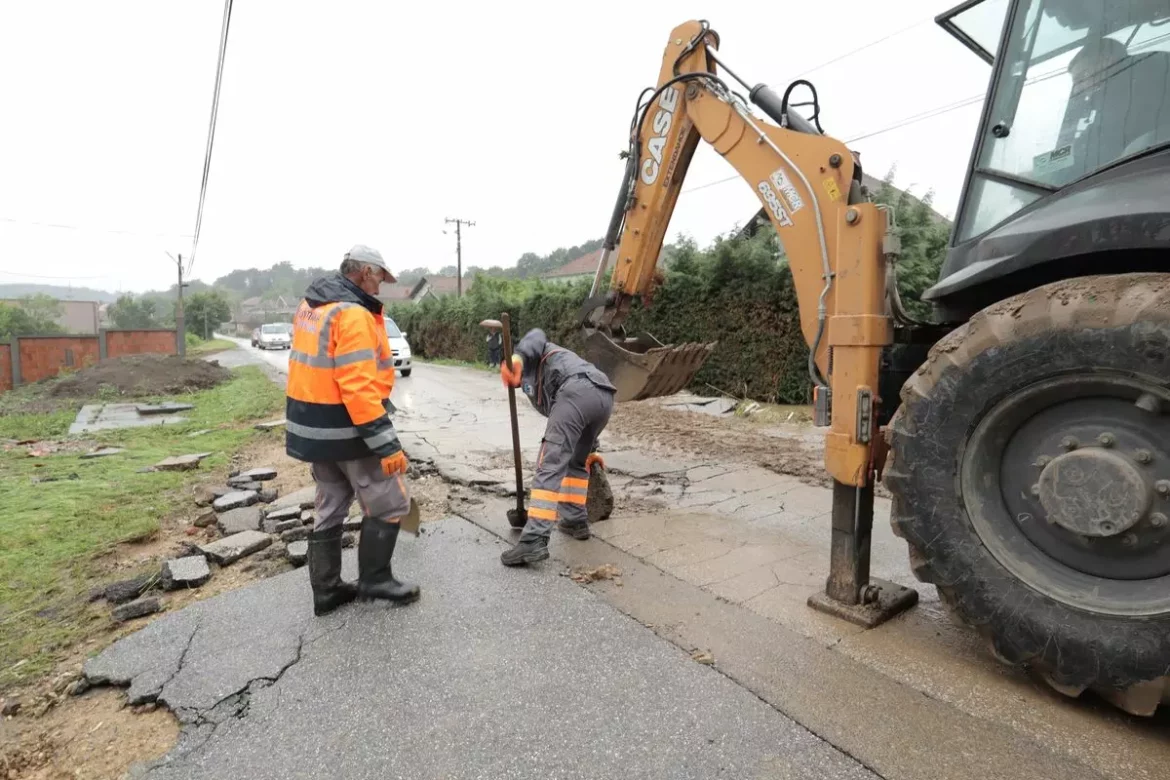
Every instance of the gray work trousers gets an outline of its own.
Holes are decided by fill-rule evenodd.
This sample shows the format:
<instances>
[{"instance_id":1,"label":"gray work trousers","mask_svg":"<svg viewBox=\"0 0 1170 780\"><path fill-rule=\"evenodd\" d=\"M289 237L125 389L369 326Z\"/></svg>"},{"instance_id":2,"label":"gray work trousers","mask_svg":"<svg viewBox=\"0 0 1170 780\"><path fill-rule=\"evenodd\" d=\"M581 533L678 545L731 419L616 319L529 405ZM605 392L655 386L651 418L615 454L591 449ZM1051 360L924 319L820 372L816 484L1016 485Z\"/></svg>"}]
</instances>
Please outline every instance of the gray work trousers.
<instances>
[{"instance_id":1,"label":"gray work trousers","mask_svg":"<svg viewBox=\"0 0 1170 780\"><path fill-rule=\"evenodd\" d=\"M587 457L595 450L598 439L610 418L614 402L614 392L595 385L584 377L572 377L562 386L550 411L540 451L528 509L528 518L520 539L522 543L550 535L553 523L559 519L562 523L577 525L587 523L586 501L589 475L586 466Z\"/></svg>"},{"instance_id":2,"label":"gray work trousers","mask_svg":"<svg viewBox=\"0 0 1170 780\"><path fill-rule=\"evenodd\" d=\"M387 476L382 470L381 461L376 455L361 459L344 461L311 463L311 472L316 485L314 530L319 531L342 525L356 496L363 514L384 522L395 523L409 512L410 500L404 475Z\"/></svg>"}]
</instances>

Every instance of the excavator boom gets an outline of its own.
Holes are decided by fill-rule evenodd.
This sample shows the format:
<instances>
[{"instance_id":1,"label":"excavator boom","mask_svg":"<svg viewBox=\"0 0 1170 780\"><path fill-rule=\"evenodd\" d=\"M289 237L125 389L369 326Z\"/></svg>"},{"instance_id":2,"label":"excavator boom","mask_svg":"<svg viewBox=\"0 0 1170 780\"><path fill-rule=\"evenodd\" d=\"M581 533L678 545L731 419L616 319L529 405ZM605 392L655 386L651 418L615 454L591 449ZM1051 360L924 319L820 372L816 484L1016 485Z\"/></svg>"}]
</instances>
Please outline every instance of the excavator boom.
<instances>
[{"instance_id":1,"label":"excavator boom","mask_svg":"<svg viewBox=\"0 0 1170 780\"><path fill-rule=\"evenodd\" d=\"M703 21L690 21L674 29L667 44L657 84L632 121L629 157L591 295L582 312L588 357L615 379L621 401L673 394L688 383L711 353L714 344L665 345L649 334L628 336L622 327L635 299L650 299L658 282L657 265L665 235L691 160L700 140L709 144L733 166L760 199L785 248L794 279L803 334L810 347L809 369L827 433L826 466L833 477L846 485L867 486L875 455L878 370L881 350L893 340L886 299L886 259L896 248L887 238L887 214L860 198L854 157L842 143L820 133L802 117L787 112L786 101L761 84L750 89L751 98L776 124L760 119L718 74L718 35ZM610 260L614 267L608 290L597 295Z\"/></svg>"}]
</instances>

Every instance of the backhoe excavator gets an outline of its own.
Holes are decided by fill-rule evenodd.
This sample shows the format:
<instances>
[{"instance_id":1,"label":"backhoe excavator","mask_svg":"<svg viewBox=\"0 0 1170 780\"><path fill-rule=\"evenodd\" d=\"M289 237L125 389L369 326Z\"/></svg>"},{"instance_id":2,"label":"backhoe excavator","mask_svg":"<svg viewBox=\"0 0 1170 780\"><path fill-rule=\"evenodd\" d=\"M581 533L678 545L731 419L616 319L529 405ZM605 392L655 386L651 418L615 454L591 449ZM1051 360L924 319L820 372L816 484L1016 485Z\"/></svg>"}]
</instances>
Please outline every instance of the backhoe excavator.
<instances>
[{"instance_id":1,"label":"backhoe excavator","mask_svg":"<svg viewBox=\"0 0 1170 780\"><path fill-rule=\"evenodd\" d=\"M939 16L937 22L991 67L990 84L940 280L923 295L935 310L930 322L916 321L904 310L896 283L899 242L894 213L868 200L858 156L821 129L815 88L800 80L779 95L764 84L749 85L724 64L716 32L704 21L687 21L670 34L657 84L644 92L632 121L625 170L590 297L580 312L589 357L612 378L621 402L670 394L687 385L712 351L713 344L666 345L622 327L634 301L653 294L659 253L692 156L701 140L716 148L756 193L784 248L794 278L817 424L825 427L825 466L833 481L830 568L825 590L809 598L810 606L865 626L876 625L916 603L917 592L868 576L874 483L882 478L892 495L892 530L906 541L917 579L934 585L953 614L982 634L1000 661L1033 670L1066 696L1093 690L1130 714L1149 715L1170 699L1170 236L1170 5L1164 0L971 0ZM793 94L813 93L811 118L794 111Z\"/></svg>"}]
</instances>

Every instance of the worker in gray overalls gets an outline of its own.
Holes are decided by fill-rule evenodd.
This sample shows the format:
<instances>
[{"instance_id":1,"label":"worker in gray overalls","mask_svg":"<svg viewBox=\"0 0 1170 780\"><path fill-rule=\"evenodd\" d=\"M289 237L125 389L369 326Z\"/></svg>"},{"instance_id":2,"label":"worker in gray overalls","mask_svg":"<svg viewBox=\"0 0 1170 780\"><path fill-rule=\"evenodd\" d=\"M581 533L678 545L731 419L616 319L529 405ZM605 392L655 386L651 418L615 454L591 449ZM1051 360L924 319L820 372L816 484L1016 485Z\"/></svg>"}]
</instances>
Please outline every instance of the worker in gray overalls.
<instances>
[{"instance_id":1,"label":"worker in gray overalls","mask_svg":"<svg viewBox=\"0 0 1170 780\"><path fill-rule=\"evenodd\" d=\"M612 412L616 390L603 372L571 351L550 342L542 330L534 329L527 332L514 349L512 371L503 360L500 369L505 386L521 389L536 409L548 420L541 446L527 512L527 520L518 543L500 556L504 565L517 566L548 559L548 542L553 524L575 539L590 539L586 503L590 471L594 461L601 461L595 452L598 439Z\"/></svg>"}]
</instances>

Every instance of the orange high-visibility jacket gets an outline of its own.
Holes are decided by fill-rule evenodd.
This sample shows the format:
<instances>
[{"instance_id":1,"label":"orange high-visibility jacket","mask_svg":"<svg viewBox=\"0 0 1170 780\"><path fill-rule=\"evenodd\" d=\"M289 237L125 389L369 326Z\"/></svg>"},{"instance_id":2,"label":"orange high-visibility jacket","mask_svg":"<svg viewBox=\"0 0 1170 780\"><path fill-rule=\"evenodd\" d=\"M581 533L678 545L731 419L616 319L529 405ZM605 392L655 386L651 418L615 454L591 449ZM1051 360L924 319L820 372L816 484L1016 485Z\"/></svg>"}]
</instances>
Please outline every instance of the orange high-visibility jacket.
<instances>
[{"instance_id":1,"label":"orange high-visibility jacket","mask_svg":"<svg viewBox=\"0 0 1170 780\"><path fill-rule=\"evenodd\" d=\"M337 272L311 283L295 315L286 396L286 452L295 459L311 462L353 460L375 455L382 459L402 449L389 415L391 394L395 373L380 303Z\"/></svg>"}]
</instances>

